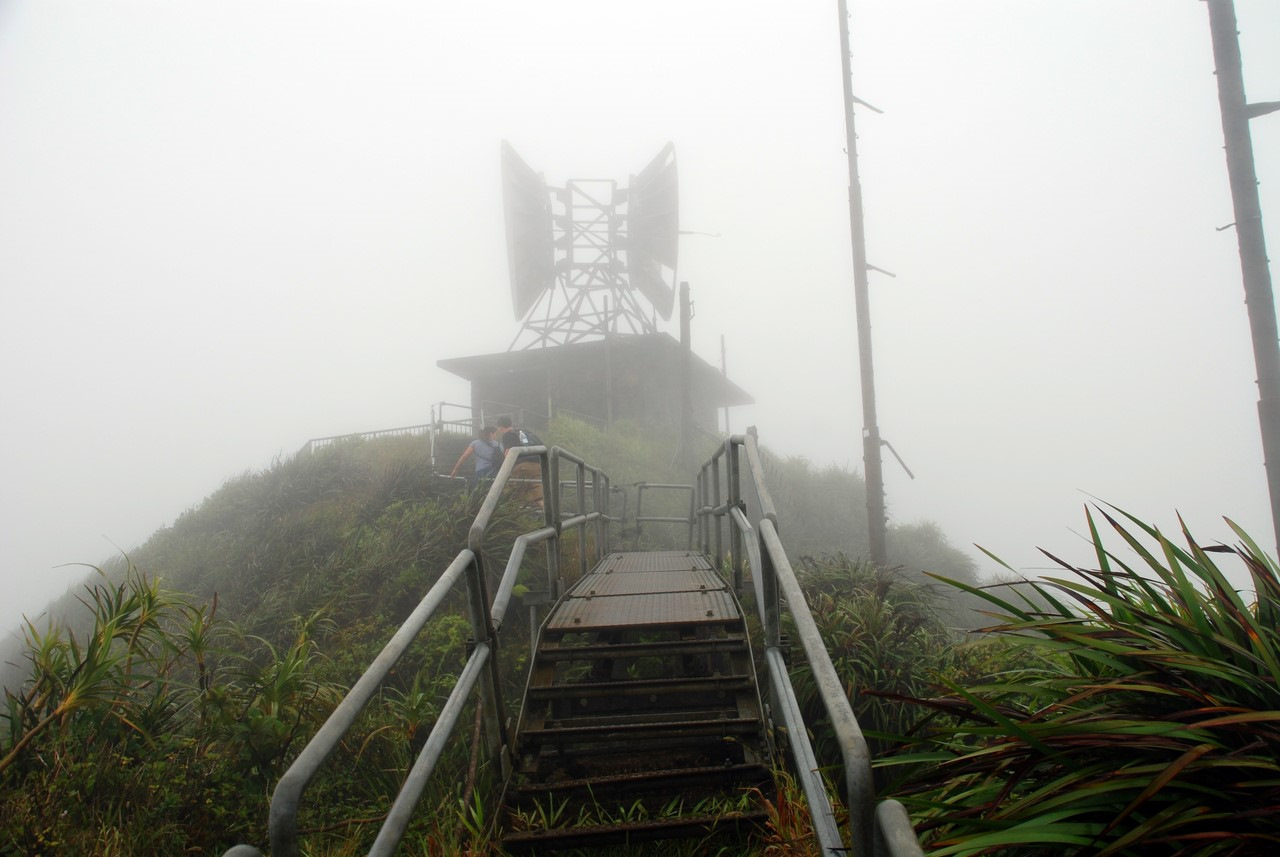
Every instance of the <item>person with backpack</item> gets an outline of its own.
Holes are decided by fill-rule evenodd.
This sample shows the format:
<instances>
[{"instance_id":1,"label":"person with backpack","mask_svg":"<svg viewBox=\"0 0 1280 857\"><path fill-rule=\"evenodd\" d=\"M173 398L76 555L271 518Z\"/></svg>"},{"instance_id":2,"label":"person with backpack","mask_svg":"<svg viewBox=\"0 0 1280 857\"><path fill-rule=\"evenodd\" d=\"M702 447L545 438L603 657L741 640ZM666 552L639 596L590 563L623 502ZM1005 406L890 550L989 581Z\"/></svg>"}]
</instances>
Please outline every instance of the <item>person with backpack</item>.
<instances>
[{"instance_id":1,"label":"person with backpack","mask_svg":"<svg viewBox=\"0 0 1280 857\"><path fill-rule=\"evenodd\" d=\"M516 480L518 486L514 493L517 498L529 501L539 508L543 507L543 491L540 461L535 458L527 458L517 462L511 473L512 478ZM526 429L513 426L513 421L509 415L503 415L496 420L504 452L514 447L525 446L542 446L542 441L534 433Z\"/></svg>"},{"instance_id":2,"label":"person with backpack","mask_svg":"<svg viewBox=\"0 0 1280 857\"><path fill-rule=\"evenodd\" d=\"M504 415L497 418L497 428L504 451L515 446L524 446L543 445L542 441L532 432L526 429L514 427L512 419L509 415Z\"/></svg>"},{"instance_id":3,"label":"person with backpack","mask_svg":"<svg viewBox=\"0 0 1280 857\"><path fill-rule=\"evenodd\" d=\"M485 425L482 430L480 437L470 443L456 462L450 474L451 478L456 476L463 463L470 457L475 456L475 474L472 483L493 478L501 466L505 449L495 438L497 429L491 425Z\"/></svg>"}]
</instances>

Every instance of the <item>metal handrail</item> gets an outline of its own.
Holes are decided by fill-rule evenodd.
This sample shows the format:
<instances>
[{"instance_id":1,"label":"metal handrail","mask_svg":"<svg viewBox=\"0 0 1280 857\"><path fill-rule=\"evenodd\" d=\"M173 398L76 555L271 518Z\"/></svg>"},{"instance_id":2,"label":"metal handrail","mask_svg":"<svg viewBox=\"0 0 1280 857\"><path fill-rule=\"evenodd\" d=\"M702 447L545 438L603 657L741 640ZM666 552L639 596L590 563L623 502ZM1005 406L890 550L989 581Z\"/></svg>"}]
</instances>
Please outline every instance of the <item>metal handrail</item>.
<instances>
[{"instance_id":1,"label":"metal handrail","mask_svg":"<svg viewBox=\"0 0 1280 857\"><path fill-rule=\"evenodd\" d=\"M638 550L643 523L660 523L681 524L688 527L687 548L692 550L697 519L695 498L696 494L695 486L686 484L653 483L639 482L634 484L637 490L636 494L635 541ZM672 490L689 492L689 503L687 515L681 516L644 516L643 511L643 495L646 490Z\"/></svg>"},{"instance_id":2,"label":"metal handrail","mask_svg":"<svg viewBox=\"0 0 1280 857\"><path fill-rule=\"evenodd\" d=\"M868 746L779 537L776 510L768 490L755 433L731 436L699 470L697 486L702 551L709 552L714 531L717 557L722 557L720 530L726 521L730 532L730 556L736 588L741 591L744 558L750 568L766 646L766 662L769 667L774 714L785 724L794 765L810 804L815 833L825 854L845 853L821 774L816 768L812 748L781 651L781 611L783 603L791 614L804 655L841 751L855 854L918 857L924 853L904 808L896 801L886 800L877 807ZM742 489L743 458L757 507L753 525Z\"/></svg>"},{"instance_id":3,"label":"metal handrail","mask_svg":"<svg viewBox=\"0 0 1280 857\"><path fill-rule=\"evenodd\" d=\"M299 451L299 454L308 454L325 447L344 441L367 440L396 436L414 436L428 434L433 430L435 423L417 425L315 438L308 440Z\"/></svg>"},{"instance_id":4,"label":"metal handrail","mask_svg":"<svg viewBox=\"0 0 1280 857\"><path fill-rule=\"evenodd\" d=\"M558 591L564 583L558 542L566 529L578 531L581 562L587 561L586 527L594 527L593 552L598 563L610 539L609 479L603 472L558 447L532 446L509 449L468 533L468 545L460 551L280 779L273 794L269 815L269 835L272 857L296 857L299 853L297 818L303 793L378 691L388 674L429 622L459 580L465 578L474 647L448 699L410 771L370 851L371 857L392 855L402 839L413 812L473 690L479 686L484 713L484 738L491 759L506 772L510 765L508 721L499 679L498 633L529 545L547 543L549 587ZM483 538L519 459L536 458L540 464L545 500L543 508L545 527L517 537L491 603L487 596ZM592 510L559 521L559 470L562 459L575 467L579 509L586 508L586 473L591 473ZM261 852L251 845L236 845L223 857L261 857Z\"/></svg>"}]
</instances>

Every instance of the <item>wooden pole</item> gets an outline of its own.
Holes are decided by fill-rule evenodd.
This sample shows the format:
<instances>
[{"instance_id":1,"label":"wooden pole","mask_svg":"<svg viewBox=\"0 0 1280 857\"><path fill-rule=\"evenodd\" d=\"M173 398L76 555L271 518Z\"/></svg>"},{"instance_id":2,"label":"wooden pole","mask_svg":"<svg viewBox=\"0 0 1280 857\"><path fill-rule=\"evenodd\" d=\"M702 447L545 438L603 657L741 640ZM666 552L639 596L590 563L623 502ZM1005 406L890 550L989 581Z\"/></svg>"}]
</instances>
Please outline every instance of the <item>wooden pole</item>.
<instances>
[{"instance_id":1,"label":"wooden pole","mask_svg":"<svg viewBox=\"0 0 1280 857\"><path fill-rule=\"evenodd\" d=\"M867 263L866 257L862 195L857 165L856 134L852 91L847 0L838 0L847 153L848 157L850 222L863 416L862 440L870 558L876 565L885 566L888 562L886 542L886 519L880 436L877 421L872 352Z\"/></svg>"},{"instance_id":2,"label":"wooden pole","mask_svg":"<svg viewBox=\"0 0 1280 857\"><path fill-rule=\"evenodd\" d=\"M1233 0L1207 0L1228 171L1246 302L1249 317L1259 390L1258 410L1274 533L1280 551L1280 345L1277 338L1277 323L1272 286L1267 257L1249 119L1275 108L1271 105L1249 105L1245 98L1237 24Z\"/></svg>"}]
</instances>

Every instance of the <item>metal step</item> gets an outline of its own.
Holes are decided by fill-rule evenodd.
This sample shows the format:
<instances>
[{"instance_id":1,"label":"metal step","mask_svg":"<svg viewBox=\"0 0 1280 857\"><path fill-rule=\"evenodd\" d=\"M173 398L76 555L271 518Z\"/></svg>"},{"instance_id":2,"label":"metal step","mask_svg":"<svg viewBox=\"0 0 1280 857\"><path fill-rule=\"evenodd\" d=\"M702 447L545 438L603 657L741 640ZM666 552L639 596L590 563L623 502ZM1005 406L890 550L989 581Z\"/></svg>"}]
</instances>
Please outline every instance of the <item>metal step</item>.
<instances>
[{"instance_id":1,"label":"metal step","mask_svg":"<svg viewBox=\"0 0 1280 857\"><path fill-rule=\"evenodd\" d=\"M526 699L533 700L582 699L632 697L677 694L715 694L722 697L726 694L753 689L754 685L750 675L738 675L718 676L714 675L705 677L637 680L558 683L528 688Z\"/></svg>"},{"instance_id":2,"label":"metal step","mask_svg":"<svg viewBox=\"0 0 1280 857\"><path fill-rule=\"evenodd\" d=\"M527 783L517 786L508 797L513 806L526 806L548 796L568 800L574 798L588 798L597 799L653 793L666 795L699 793L711 788L739 791L752 788L768 789L772 787L772 773L759 764L736 764L683 768L648 770L542 783Z\"/></svg>"},{"instance_id":3,"label":"metal step","mask_svg":"<svg viewBox=\"0 0 1280 857\"><path fill-rule=\"evenodd\" d=\"M689 640L675 640L658 642L608 643L596 643L577 645L562 645L558 643L545 643L536 651L536 659L549 662L652 657L675 655L695 655L746 651L746 639L740 635L732 635L727 637Z\"/></svg>"},{"instance_id":4,"label":"metal step","mask_svg":"<svg viewBox=\"0 0 1280 857\"><path fill-rule=\"evenodd\" d=\"M593 725L549 726L527 730L521 737L531 742L625 742L679 740L685 738L721 738L733 736L758 734L762 724L758 718L718 718L701 720L693 719L647 723L612 723Z\"/></svg>"},{"instance_id":5,"label":"metal step","mask_svg":"<svg viewBox=\"0 0 1280 857\"><path fill-rule=\"evenodd\" d=\"M762 828L769 816L763 809L715 815L698 815L648 821L510 832L502 836L503 847L509 852L546 851L559 849L584 848L635 843L654 840L722 835L739 838L751 831Z\"/></svg>"},{"instance_id":6,"label":"metal step","mask_svg":"<svg viewBox=\"0 0 1280 857\"><path fill-rule=\"evenodd\" d=\"M710 832L741 837L765 818L754 798L772 791L769 753L745 623L733 593L702 556L686 553L612 554L578 583L547 617L533 656L518 732L514 774L503 799L504 847L511 852L585 848L666 838L707 837ZM556 829L528 829L547 824Z\"/></svg>"}]
</instances>

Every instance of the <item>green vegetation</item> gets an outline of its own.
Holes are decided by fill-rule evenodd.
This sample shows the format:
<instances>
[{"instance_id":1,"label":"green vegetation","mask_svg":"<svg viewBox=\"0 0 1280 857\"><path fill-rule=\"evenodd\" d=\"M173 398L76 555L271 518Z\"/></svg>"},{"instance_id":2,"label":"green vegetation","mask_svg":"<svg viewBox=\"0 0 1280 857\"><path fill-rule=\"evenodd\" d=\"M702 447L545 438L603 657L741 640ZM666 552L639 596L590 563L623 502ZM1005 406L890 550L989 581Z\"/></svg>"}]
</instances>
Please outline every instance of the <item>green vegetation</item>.
<instances>
[{"instance_id":1,"label":"green vegetation","mask_svg":"<svg viewBox=\"0 0 1280 857\"><path fill-rule=\"evenodd\" d=\"M481 498L431 477L421 438L345 443L234 479L120 562L103 568L79 600L54 609L64 619L50 629L26 627L29 680L7 691L0 730L0 854L81 853L85 854L218 853L236 842L266 843L266 806L280 774L462 545ZM393 680L315 784L301 823L317 853L336 853L368 842L461 668L469 629L460 594L448 615L435 622L398 666ZM412 835L449 854L466 830L459 820L457 783L467 778L468 750L465 735L446 753L444 786L423 798L442 809ZM496 543L532 528L527 511L502 509L492 534ZM528 637L516 614L512 639Z\"/></svg>"},{"instance_id":2,"label":"green vegetation","mask_svg":"<svg viewBox=\"0 0 1280 857\"><path fill-rule=\"evenodd\" d=\"M1280 837L1280 633L1280 569L1241 531L1241 548L1202 548L1184 527L1185 548L1127 514L1101 514L1133 556L1132 561L1105 547L1095 516L1088 517L1098 568L1063 567L1074 575L1027 585L1030 591L974 590L1000 617L992 633L1017 648L988 680L951 681L943 695L917 701L935 713L919 724L912 742L897 760L911 771L897 789L931 839L931 854L1239 855L1273 853ZM1256 600L1246 603L1210 556L1216 550L1242 562L1250 575Z\"/></svg>"},{"instance_id":3,"label":"green vegetation","mask_svg":"<svg viewBox=\"0 0 1280 857\"><path fill-rule=\"evenodd\" d=\"M861 481L853 474L770 457L767 465L781 520L814 615L877 756L882 786L909 806L934 855L1022 854L1229 855L1269 852L1280 838L1280 571L1242 532L1243 547L1203 549L1184 531L1185 548L1126 514L1089 517L1098 566L1039 583L982 587L972 581L972 564L928 524L892 528L915 567L876 569L858 561ZM97 572L76 603L62 605L60 625L25 628L28 680L7 690L0 718L0 855L68 853L115 855L172 852L216 854L235 842L266 843L266 806L278 776L460 547L481 498L431 476L420 439L341 444L231 481L126 558ZM312 788L301 824L310 854L356 855L367 846L460 669L469 628L459 600L419 641ZM429 854L483 852L492 812L463 734L446 751L441 771L406 842L406 851ZM631 426L606 436L564 421L547 434L628 479L675 480L672 438ZM795 789L784 785L776 797L760 801L770 814L760 847L767 853L801 853L812 845ZM937 609L964 594L998 622L983 635L958 635L955 617ZM839 764L804 668L793 673L824 764ZM539 517L514 506L499 511L494 546L538 525ZM511 664L512 699L519 695L523 611L513 610L503 657ZM1251 602L1236 593L1213 558L1214 549L1245 565L1256 595ZM664 807L602 808L581 823L662 816ZM1104 548L1099 520L1119 535L1126 552Z\"/></svg>"},{"instance_id":4,"label":"green vegetation","mask_svg":"<svg viewBox=\"0 0 1280 857\"><path fill-rule=\"evenodd\" d=\"M85 590L52 609L54 626L26 626L24 652L10 658L29 672L25 681L9 682L0 716L0 855L189 853L218 854L235 842L266 843L266 807L280 774L460 548L482 498L432 476L422 438L392 438L368 442L345 442L233 479L132 553L96 571ZM363 854L461 667L469 627L460 597L415 646L310 790L301 825L311 854ZM485 771L474 771L465 733L450 745L404 848L428 854L454 854L479 845L491 813L480 798ZM857 549L860 478L840 470L815 473L804 461L769 459L787 496L778 502L784 521L802 521L824 494L841 511L805 528L804 550L815 555ZM626 425L607 435L561 420L545 436L606 469L618 484L686 480L673 459L674 436ZM519 698L526 611L511 610L504 645L512 699ZM495 548L540 525L540 517L513 504L501 509L490 538ZM799 848L797 800L785 792L776 801L771 843ZM972 564L932 529L919 555L939 550L952 562L910 571L938 570L963 577ZM842 621L833 607L832 634Z\"/></svg>"}]
</instances>

